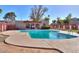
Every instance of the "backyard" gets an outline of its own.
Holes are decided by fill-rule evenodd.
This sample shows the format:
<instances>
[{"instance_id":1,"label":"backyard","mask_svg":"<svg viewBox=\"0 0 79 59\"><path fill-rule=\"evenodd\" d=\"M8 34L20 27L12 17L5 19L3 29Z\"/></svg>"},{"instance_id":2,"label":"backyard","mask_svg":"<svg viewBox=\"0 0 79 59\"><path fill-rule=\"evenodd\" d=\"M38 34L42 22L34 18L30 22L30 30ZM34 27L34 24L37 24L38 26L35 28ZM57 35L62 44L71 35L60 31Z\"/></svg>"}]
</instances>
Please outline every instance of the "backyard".
<instances>
[{"instance_id":1,"label":"backyard","mask_svg":"<svg viewBox=\"0 0 79 59\"><path fill-rule=\"evenodd\" d=\"M57 6L53 6L52 5L48 7L48 6L37 5L33 6L27 6L23 5L23 6L20 7L24 7L23 10L18 6L3 6L1 6L5 8L1 8L0 9L1 18L0 23L0 52L3 53L72 53L76 52L74 53L79 53L79 18L77 17L73 17L74 13L69 13L71 11L69 7L69 12L66 11L65 15L62 13L61 8L62 7L64 7L62 9L64 13L64 8L69 6L59 6L60 8L56 9L58 10L60 11L55 11ZM13 10L10 10L10 8L11 8L13 7ZM51 7L54 7L52 10ZM52 11L54 12L56 13L52 13ZM5 7L6 7L8 8L6 9ZM61 14L59 13L60 12L61 12ZM21 11L19 11L20 9ZM73 8L72 9L73 11ZM63 17L60 17L61 16Z\"/></svg>"}]
</instances>

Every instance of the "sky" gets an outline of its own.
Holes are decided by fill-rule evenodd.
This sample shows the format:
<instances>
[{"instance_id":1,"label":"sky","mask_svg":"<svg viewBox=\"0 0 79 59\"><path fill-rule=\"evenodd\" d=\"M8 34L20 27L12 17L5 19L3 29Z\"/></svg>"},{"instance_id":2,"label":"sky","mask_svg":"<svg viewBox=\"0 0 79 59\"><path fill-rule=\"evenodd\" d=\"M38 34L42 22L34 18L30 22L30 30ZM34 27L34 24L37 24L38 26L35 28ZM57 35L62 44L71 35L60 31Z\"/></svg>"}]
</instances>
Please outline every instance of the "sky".
<instances>
[{"instance_id":1,"label":"sky","mask_svg":"<svg viewBox=\"0 0 79 59\"><path fill-rule=\"evenodd\" d=\"M51 18L50 23L53 19L54 21L57 17L61 17L59 18L64 19L70 12L72 15L72 17L79 17L79 5L43 5L43 7L47 7L48 9L48 10L45 14L44 16L50 15L50 20ZM17 20L28 20L31 18L29 17L31 13L31 7L32 9L34 5L0 5L0 9L4 10L3 11L0 15L0 19L3 19L4 15L8 12L15 12L16 16L17 16L16 19Z\"/></svg>"}]
</instances>

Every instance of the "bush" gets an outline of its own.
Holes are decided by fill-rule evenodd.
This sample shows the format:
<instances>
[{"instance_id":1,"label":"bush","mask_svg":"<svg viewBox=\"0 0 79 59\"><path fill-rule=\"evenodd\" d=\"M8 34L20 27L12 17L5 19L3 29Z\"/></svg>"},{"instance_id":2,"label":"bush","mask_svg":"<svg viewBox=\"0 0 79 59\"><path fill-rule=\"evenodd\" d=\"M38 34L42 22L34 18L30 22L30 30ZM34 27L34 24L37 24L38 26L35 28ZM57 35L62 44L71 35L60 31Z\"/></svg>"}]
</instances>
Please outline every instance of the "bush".
<instances>
[{"instance_id":1,"label":"bush","mask_svg":"<svg viewBox=\"0 0 79 59\"><path fill-rule=\"evenodd\" d=\"M79 34L79 30L77 33Z\"/></svg>"},{"instance_id":2,"label":"bush","mask_svg":"<svg viewBox=\"0 0 79 59\"><path fill-rule=\"evenodd\" d=\"M44 26L42 26L41 29L50 29L50 27Z\"/></svg>"}]
</instances>

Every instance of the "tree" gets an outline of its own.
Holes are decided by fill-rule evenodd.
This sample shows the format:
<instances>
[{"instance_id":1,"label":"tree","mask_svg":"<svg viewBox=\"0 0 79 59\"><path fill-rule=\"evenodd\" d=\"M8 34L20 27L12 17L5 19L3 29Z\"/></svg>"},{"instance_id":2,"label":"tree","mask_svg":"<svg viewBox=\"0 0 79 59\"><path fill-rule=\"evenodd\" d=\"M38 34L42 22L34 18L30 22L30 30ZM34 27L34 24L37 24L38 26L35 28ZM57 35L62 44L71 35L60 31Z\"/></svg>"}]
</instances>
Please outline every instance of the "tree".
<instances>
[{"instance_id":1,"label":"tree","mask_svg":"<svg viewBox=\"0 0 79 59\"><path fill-rule=\"evenodd\" d=\"M49 14L47 18L46 16L44 20L46 21L49 21L51 19L49 18L50 16Z\"/></svg>"},{"instance_id":2,"label":"tree","mask_svg":"<svg viewBox=\"0 0 79 59\"><path fill-rule=\"evenodd\" d=\"M72 14L70 14L66 17L65 22L65 23L69 24L71 21Z\"/></svg>"},{"instance_id":3,"label":"tree","mask_svg":"<svg viewBox=\"0 0 79 59\"><path fill-rule=\"evenodd\" d=\"M0 9L0 15L2 13L2 9Z\"/></svg>"},{"instance_id":4,"label":"tree","mask_svg":"<svg viewBox=\"0 0 79 59\"><path fill-rule=\"evenodd\" d=\"M55 25L56 21L57 20L52 20L52 24L53 22Z\"/></svg>"},{"instance_id":5,"label":"tree","mask_svg":"<svg viewBox=\"0 0 79 59\"><path fill-rule=\"evenodd\" d=\"M43 5L38 5L40 6L34 6L34 8L32 8L32 10L30 18L34 20L32 21L40 21L45 13L48 9L47 8L42 6Z\"/></svg>"},{"instance_id":6,"label":"tree","mask_svg":"<svg viewBox=\"0 0 79 59\"><path fill-rule=\"evenodd\" d=\"M57 24L61 24L60 19L60 17L57 17Z\"/></svg>"},{"instance_id":7,"label":"tree","mask_svg":"<svg viewBox=\"0 0 79 59\"><path fill-rule=\"evenodd\" d=\"M0 9L0 15L2 13L2 9Z\"/></svg>"},{"instance_id":8,"label":"tree","mask_svg":"<svg viewBox=\"0 0 79 59\"><path fill-rule=\"evenodd\" d=\"M8 14L7 12L3 18L6 20L4 21L15 21L15 18L16 16L14 12L8 12Z\"/></svg>"},{"instance_id":9,"label":"tree","mask_svg":"<svg viewBox=\"0 0 79 59\"><path fill-rule=\"evenodd\" d=\"M45 26L46 26L50 25L49 24L50 17L49 19L50 15L47 16L49 17L45 17L44 20L45 24L44 22Z\"/></svg>"},{"instance_id":10,"label":"tree","mask_svg":"<svg viewBox=\"0 0 79 59\"><path fill-rule=\"evenodd\" d=\"M64 23L64 20L60 19L60 17L57 18L58 29L61 29L61 27Z\"/></svg>"},{"instance_id":11,"label":"tree","mask_svg":"<svg viewBox=\"0 0 79 59\"><path fill-rule=\"evenodd\" d=\"M69 22L70 21L64 20L64 24L68 24Z\"/></svg>"}]
</instances>

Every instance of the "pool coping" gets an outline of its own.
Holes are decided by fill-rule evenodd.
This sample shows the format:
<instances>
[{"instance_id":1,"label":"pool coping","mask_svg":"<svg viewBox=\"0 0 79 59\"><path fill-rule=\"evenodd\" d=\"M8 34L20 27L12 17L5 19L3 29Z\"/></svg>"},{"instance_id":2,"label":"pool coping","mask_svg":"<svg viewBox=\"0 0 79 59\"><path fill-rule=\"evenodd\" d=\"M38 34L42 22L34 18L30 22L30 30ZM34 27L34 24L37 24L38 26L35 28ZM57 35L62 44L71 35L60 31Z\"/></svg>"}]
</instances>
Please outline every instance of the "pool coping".
<instances>
[{"instance_id":1,"label":"pool coping","mask_svg":"<svg viewBox=\"0 0 79 59\"><path fill-rule=\"evenodd\" d=\"M38 47L26 46L22 46L14 44L9 43L8 44L5 40L4 43L10 45L19 47L28 48L40 49L51 50L55 50L59 52L60 53L64 53L64 52L56 48L50 48Z\"/></svg>"}]
</instances>

